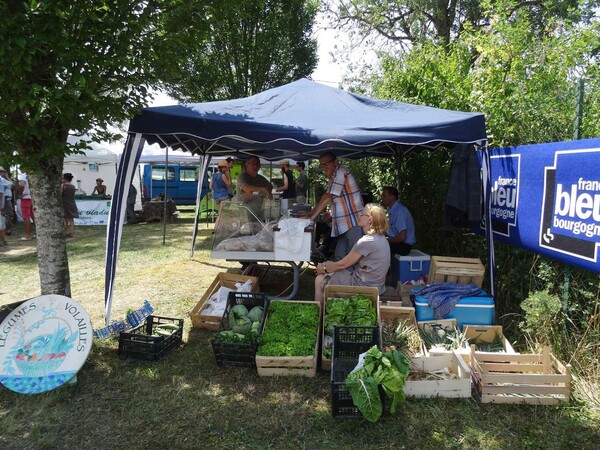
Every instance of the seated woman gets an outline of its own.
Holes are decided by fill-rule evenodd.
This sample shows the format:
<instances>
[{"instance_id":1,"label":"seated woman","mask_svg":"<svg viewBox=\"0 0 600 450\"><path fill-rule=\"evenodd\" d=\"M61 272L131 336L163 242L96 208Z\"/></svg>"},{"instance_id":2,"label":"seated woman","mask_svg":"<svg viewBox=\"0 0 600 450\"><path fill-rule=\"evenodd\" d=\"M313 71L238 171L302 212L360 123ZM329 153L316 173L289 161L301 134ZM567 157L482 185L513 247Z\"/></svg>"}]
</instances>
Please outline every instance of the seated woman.
<instances>
[{"instance_id":1,"label":"seated woman","mask_svg":"<svg viewBox=\"0 0 600 450\"><path fill-rule=\"evenodd\" d=\"M317 276L315 280L315 301L323 302L323 293L325 285L373 286L378 288L380 294L385 291L385 285L386 275L390 266L390 256L389 245L386 239L388 224L385 209L378 205L371 203L366 205L358 219L358 225L362 227L365 235L361 237L348 254L338 262L328 261L318 264L316 270Z\"/></svg>"}]
</instances>

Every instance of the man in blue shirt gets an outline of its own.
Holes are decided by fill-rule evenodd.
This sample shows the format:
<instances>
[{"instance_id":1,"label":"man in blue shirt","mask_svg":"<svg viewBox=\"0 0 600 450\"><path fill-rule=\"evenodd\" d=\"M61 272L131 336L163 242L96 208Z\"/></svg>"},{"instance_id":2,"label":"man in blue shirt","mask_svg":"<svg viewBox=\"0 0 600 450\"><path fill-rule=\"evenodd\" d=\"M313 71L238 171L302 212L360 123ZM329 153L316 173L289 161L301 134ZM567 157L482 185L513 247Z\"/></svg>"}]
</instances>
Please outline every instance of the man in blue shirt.
<instances>
[{"instance_id":1,"label":"man in blue shirt","mask_svg":"<svg viewBox=\"0 0 600 450\"><path fill-rule=\"evenodd\" d=\"M407 208L398 201L398 191L395 187L387 186L383 188L381 200L382 205L388 209L389 225L388 239L392 256L395 254L405 256L409 254L412 247L416 242L414 221L410 212Z\"/></svg>"}]
</instances>

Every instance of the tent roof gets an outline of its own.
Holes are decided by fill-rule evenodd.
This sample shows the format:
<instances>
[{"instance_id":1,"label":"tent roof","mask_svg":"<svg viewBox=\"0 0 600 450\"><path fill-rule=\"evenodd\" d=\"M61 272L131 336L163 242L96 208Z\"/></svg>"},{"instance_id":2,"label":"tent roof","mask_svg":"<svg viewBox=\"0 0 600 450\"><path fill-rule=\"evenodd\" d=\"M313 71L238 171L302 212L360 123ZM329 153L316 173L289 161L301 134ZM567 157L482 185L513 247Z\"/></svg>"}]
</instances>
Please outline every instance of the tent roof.
<instances>
[{"instance_id":1,"label":"tent roof","mask_svg":"<svg viewBox=\"0 0 600 450\"><path fill-rule=\"evenodd\" d=\"M85 149L83 154L81 153L76 153L65 155L64 163L71 163L86 164L90 163L103 164L115 164L119 162L119 155L103 145L95 142L91 142L87 145L92 148ZM69 136L68 142L74 144L83 139L83 137Z\"/></svg>"},{"instance_id":2,"label":"tent roof","mask_svg":"<svg viewBox=\"0 0 600 450\"><path fill-rule=\"evenodd\" d=\"M370 98L302 79L286 85L268 90L247 98L223 101L146 108L130 122L129 133L142 133L148 143L188 151L193 153L218 155L236 153L256 154L265 159L275 160L289 157L298 160L314 158L326 150L331 150L341 157L383 156L415 150L434 149L441 145L453 145L457 143L472 143L481 145L487 140L484 115L480 113L467 113Z\"/></svg>"}]
</instances>

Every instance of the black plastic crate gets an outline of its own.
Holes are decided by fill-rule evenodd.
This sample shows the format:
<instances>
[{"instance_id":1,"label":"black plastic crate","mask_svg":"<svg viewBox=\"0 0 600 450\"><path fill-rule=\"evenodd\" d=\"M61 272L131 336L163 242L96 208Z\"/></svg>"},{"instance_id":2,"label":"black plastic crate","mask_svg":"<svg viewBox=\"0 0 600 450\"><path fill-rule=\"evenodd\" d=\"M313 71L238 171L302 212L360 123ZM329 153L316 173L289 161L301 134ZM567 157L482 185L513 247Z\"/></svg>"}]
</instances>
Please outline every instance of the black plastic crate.
<instances>
[{"instance_id":1,"label":"black plastic crate","mask_svg":"<svg viewBox=\"0 0 600 450\"><path fill-rule=\"evenodd\" d=\"M362 415L356 406L354 406L351 396L344 383L347 376L356 366L358 362L359 355L370 349L373 345L377 345L380 349L381 337L381 331L380 327L374 326L334 326L334 338L332 350L332 359L330 380L331 392L331 401L332 415L335 417L339 416L344 417L358 417ZM383 398L382 388L379 387L380 395Z\"/></svg>"},{"instance_id":2,"label":"black plastic crate","mask_svg":"<svg viewBox=\"0 0 600 450\"><path fill-rule=\"evenodd\" d=\"M216 342L213 339L211 342L217 365L221 367L256 367L255 357L259 343L238 343ZM263 316L259 328L259 335L262 331L267 313L267 295L263 293L237 292L232 291L228 295L228 301L226 309L221 321L219 332L229 330L228 319L230 310L234 306L242 304L249 310L256 306L263 306Z\"/></svg>"},{"instance_id":3,"label":"black plastic crate","mask_svg":"<svg viewBox=\"0 0 600 450\"><path fill-rule=\"evenodd\" d=\"M118 352L119 357L150 361L158 361L171 349L177 346L182 342L183 326L183 319L150 315L146 319L145 323L129 331L120 333ZM158 325L167 323L177 325L178 329L173 332L170 336L153 336L154 327Z\"/></svg>"}]
</instances>

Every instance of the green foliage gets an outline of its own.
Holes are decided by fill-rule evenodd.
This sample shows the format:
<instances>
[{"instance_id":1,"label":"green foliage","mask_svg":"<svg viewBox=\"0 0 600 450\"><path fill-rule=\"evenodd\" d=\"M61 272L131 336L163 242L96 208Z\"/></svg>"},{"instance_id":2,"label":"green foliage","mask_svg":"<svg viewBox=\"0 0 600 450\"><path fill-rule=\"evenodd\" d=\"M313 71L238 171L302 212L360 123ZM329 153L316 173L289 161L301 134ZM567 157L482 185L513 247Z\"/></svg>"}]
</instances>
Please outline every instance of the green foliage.
<instances>
[{"instance_id":1,"label":"green foliage","mask_svg":"<svg viewBox=\"0 0 600 450\"><path fill-rule=\"evenodd\" d=\"M333 337L333 326L340 325L371 326L376 324L377 319L375 309L371 298L361 295L355 295L348 298L330 298L326 300L326 304L325 321L324 325L326 334Z\"/></svg>"},{"instance_id":2,"label":"green foliage","mask_svg":"<svg viewBox=\"0 0 600 450\"><path fill-rule=\"evenodd\" d=\"M555 333L555 328L559 326L562 318L561 311L561 302L558 296L550 294L548 291L537 291L532 293L521 303L521 307L525 313L525 320L519 324L521 330L534 338L536 342L547 345L551 342L551 338Z\"/></svg>"},{"instance_id":3,"label":"green foliage","mask_svg":"<svg viewBox=\"0 0 600 450\"><path fill-rule=\"evenodd\" d=\"M176 42L185 52L180 51L175 59L162 59L157 68L166 80L163 86L171 96L181 101L191 102L219 100L245 97L310 75L317 64L316 41L311 35L316 13L316 3L312 0L232 0L224 2L220 0L196 1L186 2L181 9L170 12L165 21L165 27L177 37ZM195 18L196 27L181 28L181 20L187 23L190 16Z\"/></svg>"},{"instance_id":4,"label":"green foliage","mask_svg":"<svg viewBox=\"0 0 600 450\"><path fill-rule=\"evenodd\" d=\"M156 81L151 68L156 56L154 51L155 35L151 32L156 26L157 17L164 2L129 1L113 0L99 3L79 0L57 0L50 2L3 2L0 6L0 52L3 62L0 72L0 98L5 99L0 104L0 147L17 150L14 161L22 164L28 172L43 170L49 158L67 152L65 145L68 132L85 133L93 129L99 130L99 138L106 137L107 133L102 133L109 125L127 119L145 105L149 87Z\"/></svg>"}]
</instances>

